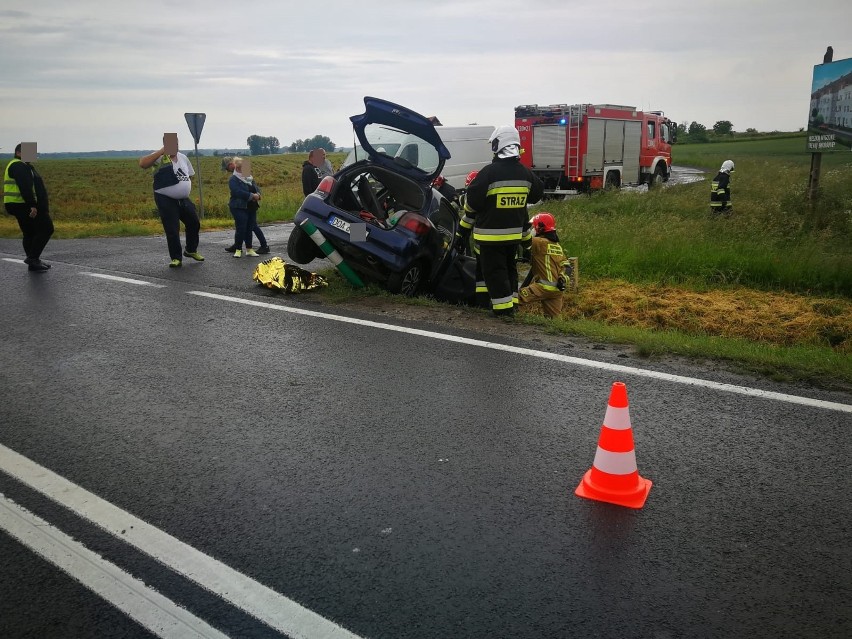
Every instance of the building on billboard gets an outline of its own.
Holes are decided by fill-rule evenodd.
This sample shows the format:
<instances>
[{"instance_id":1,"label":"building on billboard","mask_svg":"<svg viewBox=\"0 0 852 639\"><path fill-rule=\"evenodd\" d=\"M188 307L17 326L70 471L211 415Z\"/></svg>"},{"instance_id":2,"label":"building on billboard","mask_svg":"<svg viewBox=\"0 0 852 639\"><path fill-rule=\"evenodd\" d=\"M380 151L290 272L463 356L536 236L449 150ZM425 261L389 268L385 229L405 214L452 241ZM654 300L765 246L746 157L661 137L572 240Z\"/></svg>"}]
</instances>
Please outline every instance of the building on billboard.
<instances>
[{"instance_id":1,"label":"building on billboard","mask_svg":"<svg viewBox=\"0 0 852 639\"><path fill-rule=\"evenodd\" d=\"M808 150L816 152L831 151L849 151L852 147L852 57L844 60L816 65L814 69L810 100L810 109L808 123Z\"/></svg>"}]
</instances>

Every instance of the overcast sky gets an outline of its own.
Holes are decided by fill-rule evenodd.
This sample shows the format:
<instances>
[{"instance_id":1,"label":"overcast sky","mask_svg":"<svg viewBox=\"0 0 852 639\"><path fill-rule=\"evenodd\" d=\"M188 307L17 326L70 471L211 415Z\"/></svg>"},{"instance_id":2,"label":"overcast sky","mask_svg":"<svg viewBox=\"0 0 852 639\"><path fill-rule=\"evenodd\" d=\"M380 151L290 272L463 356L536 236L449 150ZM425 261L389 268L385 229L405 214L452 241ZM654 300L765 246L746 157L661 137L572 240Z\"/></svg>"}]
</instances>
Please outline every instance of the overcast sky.
<instances>
[{"instance_id":1,"label":"overcast sky","mask_svg":"<svg viewBox=\"0 0 852 639\"><path fill-rule=\"evenodd\" d=\"M852 0L690 0L683 2L536 0L503 1L324 0L308 1L131 0L3 2L0 12L0 149L7 153L18 141L36 141L40 152L160 148L163 131L178 131L184 151L194 146L183 116L185 112L207 113L200 148L245 148L248 135L276 136L283 146L321 133L343 147L353 144L349 116L363 111L363 96L370 95L397 102L425 115L437 115L445 125L513 123L514 107L521 104L615 103L662 111L678 122L698 121L710 128L718 120L731 120L736 130L796 130L806 125L814 64L821 63L827 45L833 45L835 60L852 57Z\"/></svg>"}]
</instances>

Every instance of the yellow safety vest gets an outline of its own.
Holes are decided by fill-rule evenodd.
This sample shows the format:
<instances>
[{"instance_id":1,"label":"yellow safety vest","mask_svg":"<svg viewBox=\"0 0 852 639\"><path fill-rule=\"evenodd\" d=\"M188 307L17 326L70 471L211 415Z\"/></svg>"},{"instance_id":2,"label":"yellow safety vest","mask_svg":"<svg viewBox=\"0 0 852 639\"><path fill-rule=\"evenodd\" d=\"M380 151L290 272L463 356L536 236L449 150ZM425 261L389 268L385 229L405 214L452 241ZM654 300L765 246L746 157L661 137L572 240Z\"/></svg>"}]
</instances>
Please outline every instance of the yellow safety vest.
<instances>
[{"instance_id":1,"label":"yellow safety vest","mask_svg":"<svg viewBox=\"0 0 852 639\"><path fill-rule=\"evenodd\" d=\"M25 201L21 194L18 184L15 180L10 177L9 170L12 165L16 162L21 162L19 158L14 158L7 164L4 175L4 204L14 203L17 204L23 204Z\"/></svg>"}]
</instances>

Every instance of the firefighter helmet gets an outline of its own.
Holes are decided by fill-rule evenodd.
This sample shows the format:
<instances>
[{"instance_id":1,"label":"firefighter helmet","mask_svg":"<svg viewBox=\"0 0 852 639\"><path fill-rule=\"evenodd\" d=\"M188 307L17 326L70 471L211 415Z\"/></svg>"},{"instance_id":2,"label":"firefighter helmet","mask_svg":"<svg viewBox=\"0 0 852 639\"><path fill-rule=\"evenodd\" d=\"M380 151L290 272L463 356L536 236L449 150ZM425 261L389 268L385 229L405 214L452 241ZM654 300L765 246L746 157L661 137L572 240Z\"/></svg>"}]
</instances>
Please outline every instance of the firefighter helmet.
<instances>
[{"instance_id":1,"label":"firefighter helmet","mask_svg":"<svg viewBox=\"0 0 852 639\"><path fill-rule=\"evenodd\" d=\"M542 234L556 230L556 224L554 216L548 212L540 212L533 217L530 221L537 234Z\"/></svg>"},{"instance_id":2,"label":"firefighter helmet","mask_svg":"<svg viewBox=\"0 0 852 639\"><path fill-rule=\"evenodd\" d=\"M734 162L730 160L725 160L721 166L720 172L730 173L734 171L734 166L735 168Z\"/></svg>"},{"instance_id":3,"label":"firefighter helmet","mask_svg":"<svg viewBox=\"0 0 852 639\"><path fill-rule=\"evenodd\" d=\"M489 139L493 152L498 153L507 147L514 145L518 148L510 155L518 155L520 147L520 137L516 127L509 125L504 125L496 128Z\"/></svg>"},{"instance_id":4,"label":"firefighter helmet","mask_svg":"<svg viewBox=\"0 0 852 639\"><path fill-rule=\"evenodd\" d=\"M471 183L477 176L478 174L478 170L473 170L475 171L472 171L466 176L465 181L465 187L468 187Z\"/></svg>"}]
</instances>

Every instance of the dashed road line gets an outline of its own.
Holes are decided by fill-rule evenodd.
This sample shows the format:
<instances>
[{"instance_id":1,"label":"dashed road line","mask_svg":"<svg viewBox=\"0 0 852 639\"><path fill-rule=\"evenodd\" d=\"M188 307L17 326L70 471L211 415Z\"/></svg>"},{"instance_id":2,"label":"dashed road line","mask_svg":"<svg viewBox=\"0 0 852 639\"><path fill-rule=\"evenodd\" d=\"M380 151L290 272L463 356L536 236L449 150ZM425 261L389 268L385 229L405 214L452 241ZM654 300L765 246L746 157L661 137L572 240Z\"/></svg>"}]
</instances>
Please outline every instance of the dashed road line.
<instances>
[{"instance_id":1,"label":"dashed road line","mask_svg":"<svg viewBox=\"0 0 852 639\"><path fill-rule=\"evenodd\" d=\"M165 288L167 285L155 284L150 282L117 276L88 272L81 272L80 274L92 277L121 282L157 288Z\"/></svg>"}]
</instances>

